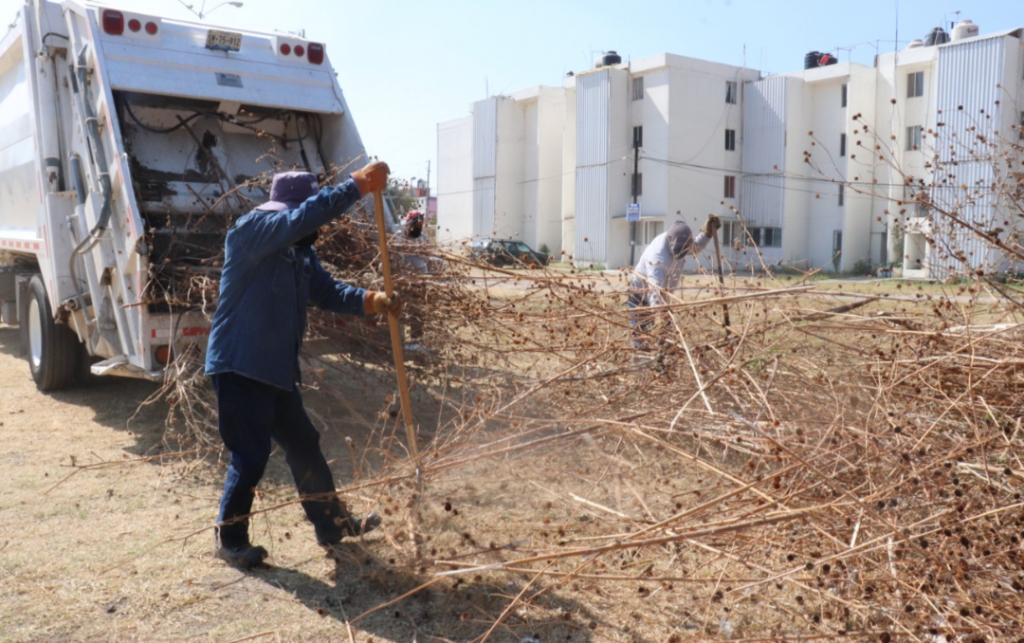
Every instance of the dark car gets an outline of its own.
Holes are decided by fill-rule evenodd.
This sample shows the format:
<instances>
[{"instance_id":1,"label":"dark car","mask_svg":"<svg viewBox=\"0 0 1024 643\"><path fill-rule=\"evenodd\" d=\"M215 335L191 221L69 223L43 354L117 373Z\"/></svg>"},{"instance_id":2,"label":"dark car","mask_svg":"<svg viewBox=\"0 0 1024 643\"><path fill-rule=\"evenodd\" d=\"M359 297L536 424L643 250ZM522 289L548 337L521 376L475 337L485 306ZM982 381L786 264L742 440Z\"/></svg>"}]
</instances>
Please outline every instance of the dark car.
<instances>
[{"instance_id":1,"label":"dark car","mask_svg":"<svg viewBox=\"0 0 1024 643\"><path fill-rule=\"evenodd\" d=\"M547 265L550 259L549 255L532 249L526 244L520 241L489 238L476 241L470 247L470 256L496 266L531 267L541 267Z\"/></svg>"}]
</instances>

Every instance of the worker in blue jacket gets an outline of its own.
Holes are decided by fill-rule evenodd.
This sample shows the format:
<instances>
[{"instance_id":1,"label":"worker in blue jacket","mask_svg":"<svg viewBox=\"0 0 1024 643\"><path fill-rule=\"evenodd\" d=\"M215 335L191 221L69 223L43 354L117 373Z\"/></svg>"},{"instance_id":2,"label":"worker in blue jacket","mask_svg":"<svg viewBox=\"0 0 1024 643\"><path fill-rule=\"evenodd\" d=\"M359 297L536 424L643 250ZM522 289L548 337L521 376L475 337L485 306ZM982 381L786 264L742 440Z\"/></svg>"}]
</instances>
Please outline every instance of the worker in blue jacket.
<instances>
[{"instance_id":1,"label":"worker in blue jacket","mask_svg":"<svg viewBox=\"0 0 1024 643\"><path fill-rule=\"evenodd\" d=\"M262 477L274 442L282 448L318 542L331 554L343 537L363 534L381 524L375 513L361 519L353 517L337 494L334 479L319 444L319 434L305 413L299 389L300 377L299 355L307 323L307 305L311 303L331 312L364 315L401 312L401 298L358 288L334 280L320 264L313 247L319 228L343 213L361 197L386 187L389 169L384 162L374 162L355 172L341 185L320 189L315 175L305 172L285 172L274 176L269 201L239 219L227 233L220 291L208 346L206 369L217 395L220 436L231 455L217 523L217 555L239 568L257 566L267 557L267 550L250 542L248 525L256 487Z\"/></svg>"}]
</instances>

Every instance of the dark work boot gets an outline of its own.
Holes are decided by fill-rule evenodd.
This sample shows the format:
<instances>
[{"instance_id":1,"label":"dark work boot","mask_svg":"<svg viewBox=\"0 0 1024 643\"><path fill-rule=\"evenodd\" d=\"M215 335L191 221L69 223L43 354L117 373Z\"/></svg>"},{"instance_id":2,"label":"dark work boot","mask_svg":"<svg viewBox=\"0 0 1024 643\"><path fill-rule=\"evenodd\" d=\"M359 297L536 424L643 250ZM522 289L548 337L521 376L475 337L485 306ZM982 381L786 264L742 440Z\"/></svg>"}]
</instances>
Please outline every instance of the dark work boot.
<instances>
[{"instance_id":1,"label":"dark work boot","mask_svg":"<svg viewBox=\"0 0 1024 643\"><path fill-rule=\"evenodd\" d=\"M343 523L342 528L342 538L353 536L361 536L366 534L380 526L382 522L380 515L376 512L372 512L361 518L349 516ZM341 547L341 539L331 543L320 542L328 557L340 563L344 559L345 555Z\"/></svg>"},{"instance_id":2,"label":"dark work boot","mask_svg":"<svg viewBox=\"0 0 1024 643\"><path fill-rule=\"evenodd\" d=\"M380 526L382 522L381 516L376 512L372 512L361 518L352 516L344 520L342 526L342 537L352 537L365 535Z\"/></svg>"},{"instance_id":3,"label":"dark work boot","mask_svg":"<svg viewBox=\"0 0 1024 643\"><path fill-rule=\"evenodd\" d=\"M267 550L261 546L254 546L250 544L235 548L221 545L217 547L216 552L217 556L232 566L241 569L251 569L257 567L262 566L264 561L269 556Z\"/></svg>"}]
</instances>

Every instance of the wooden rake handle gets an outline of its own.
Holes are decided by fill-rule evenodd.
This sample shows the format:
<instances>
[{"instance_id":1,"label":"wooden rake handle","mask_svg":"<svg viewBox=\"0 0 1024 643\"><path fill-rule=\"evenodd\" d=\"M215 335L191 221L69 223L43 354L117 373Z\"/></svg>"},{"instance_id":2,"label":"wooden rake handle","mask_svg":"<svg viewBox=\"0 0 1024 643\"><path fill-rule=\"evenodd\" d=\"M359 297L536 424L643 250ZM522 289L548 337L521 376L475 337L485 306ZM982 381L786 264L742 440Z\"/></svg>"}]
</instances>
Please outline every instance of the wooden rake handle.
<instances>
[{"instance_id":1,"label":"wooden rake handle","mask_svg":"<svg viewBox=\"0 0 1024 643\"><path fill-rule=\"evenodd\" d=\"M409 448L419 475L420 461L417 442L417 436L412 413L406 372L404 362L403 349L398 316L389 311L388 316L391 340L399 390L402 413L406 429ZM394 290L387 241L388 231L385 223L382 191L374 191L374 206L383 271L386 294L391 298L394 294Z\"/></svg>"},{"instance_id":2,"label":"wooden rake handle","mask_svg":"<svg viewBox=\"0 0 1024 643\"><path fill-rule=\"evenodd\" d=\"M722 264L722 257L719 242L719 230L715 229L713 238L714 244L716 270L719 283L723 290L725 285ZM730 337L730 321L728 308L727 304L723 303L723 320L726 331L726 336Z\"/></svg>"}]
</instances>

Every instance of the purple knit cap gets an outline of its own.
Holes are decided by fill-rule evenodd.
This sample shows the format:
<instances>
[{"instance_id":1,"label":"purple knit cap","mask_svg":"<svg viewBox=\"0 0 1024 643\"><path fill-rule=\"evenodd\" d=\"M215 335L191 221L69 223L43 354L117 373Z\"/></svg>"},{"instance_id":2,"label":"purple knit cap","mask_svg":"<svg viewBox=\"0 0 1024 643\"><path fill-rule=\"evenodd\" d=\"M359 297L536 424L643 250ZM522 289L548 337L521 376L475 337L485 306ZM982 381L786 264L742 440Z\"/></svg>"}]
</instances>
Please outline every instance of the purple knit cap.
<instances>
[{"instance_id":1,"label":"purple knit cap","mask_svg":"<svg viewBox=\"0 0 1024 643\"><path fill-rule=\"evenodd\" d=\"M319 190L319 185L316 177L313 173L292 171L276 174L273 179L269 201L261 205L256 209L271 211L281 211L295 209L307 199L315 195Z\"/></svg>"},{"instance_id":2,"label":"purple knit cap","mask_svg":"<svg viewBox=\"0 0 1024 643\"><path fill-rule=\"evenodd\" d=\"M681 221L675 221L666 233L667 240L674 256L679 257L683 256L689 251L693 241L692 231L688 225Z\"/></svg>"}]
</instances>

